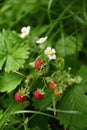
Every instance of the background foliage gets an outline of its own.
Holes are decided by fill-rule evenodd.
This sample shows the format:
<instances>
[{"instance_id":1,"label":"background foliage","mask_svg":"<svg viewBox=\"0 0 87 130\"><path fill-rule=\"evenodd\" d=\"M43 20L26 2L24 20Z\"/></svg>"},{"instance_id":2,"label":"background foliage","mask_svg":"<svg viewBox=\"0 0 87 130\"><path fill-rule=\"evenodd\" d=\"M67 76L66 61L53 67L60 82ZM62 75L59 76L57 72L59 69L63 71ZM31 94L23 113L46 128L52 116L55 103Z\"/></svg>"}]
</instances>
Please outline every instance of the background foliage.
<instances>
[{"instance_id":1,"label":"background foliage","mask_svg":"<svg viewBox=\"0 0 87 130\"><path fill-rule=\"evenodd\" d=\"M0 129L3 130L16 130L14 129L21 130L21 129L28 130L68 130L87 130L87 45L86 41L87 33L87 4L86 0L79 1L75 0L72 1L68 0L25 0L26 1L20 0L0 0L0 96ZM37 57L37 56L41 54L41 49L36 44L36 40L40 37L44 36L48 36L47 43L43 46L51 46L56 49L56 53L58 57L62 56L66 62L64 66L66 70L69 66L72 68L71 72L76 75L80 75L82 78L82 82L78 85L76 85L70 88L67 88L59 103L56 103L57 99L52 95L50 90L46 90L47 94L43 101L36 101L35 102L33 98L21 104L15 102L13 96L17 89L22 85L22 81L23 81L25 77L14 72L18 70L27 75L33 70L29 67L29 63L34 61ZM31 26L31 31L29 35L25 39L21 39L18 35L20 31L23 26L27 26ZM37 82L34 86L39 84Z\"/></svg>"}]
</instances>

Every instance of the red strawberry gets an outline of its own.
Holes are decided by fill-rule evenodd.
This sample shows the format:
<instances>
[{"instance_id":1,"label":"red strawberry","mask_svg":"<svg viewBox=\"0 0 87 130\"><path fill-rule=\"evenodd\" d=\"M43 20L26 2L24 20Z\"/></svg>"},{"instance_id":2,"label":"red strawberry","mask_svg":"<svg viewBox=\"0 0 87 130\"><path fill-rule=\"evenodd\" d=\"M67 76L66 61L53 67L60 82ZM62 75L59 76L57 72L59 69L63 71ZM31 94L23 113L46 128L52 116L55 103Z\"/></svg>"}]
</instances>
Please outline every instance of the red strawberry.
<instances>
[{"instance_id":1,"label":"red strawberry","mask_svg":"<svg viewBox=\"0 0 87 130\"><path fill-rule=\"evenodd\" d=\"M35 99L39 100L43 98L43 93L41 93L37 90L35 90L33 94Z\"/></svg>"},{"instance_id":2,"label":"red strawberry","mask_svg":"<svg viewBox=\"0 0 87 130\"><path fill-rule=\"evenodd\" d=\"M40 59L37 59L34 63L34 67L38 70L44 69L43 68L45 65L45 61L39 58Z\"/></svg>"},{"instance_id":3,"label":"red strawberry","mask_svg":"<svg viewBox=\"0 0 87 130\"><path fill-rule=\"evenodd\" d=\"M14 96L14 99L18 102L24 102L26 100L27 96L22 96L18 93L20 92L16 92Z\"/></svg>"},{"instance_id":4,"label":"red strawberry","mask_svg":"<svg viewBox=\"0 0 87 130\"><path fill-rule=\"evenodd\" d=\"M51 81L50 83L49 81L49 88L53 90L56 88L57 84L55 82Z\"/></svg>"}]
</instances>

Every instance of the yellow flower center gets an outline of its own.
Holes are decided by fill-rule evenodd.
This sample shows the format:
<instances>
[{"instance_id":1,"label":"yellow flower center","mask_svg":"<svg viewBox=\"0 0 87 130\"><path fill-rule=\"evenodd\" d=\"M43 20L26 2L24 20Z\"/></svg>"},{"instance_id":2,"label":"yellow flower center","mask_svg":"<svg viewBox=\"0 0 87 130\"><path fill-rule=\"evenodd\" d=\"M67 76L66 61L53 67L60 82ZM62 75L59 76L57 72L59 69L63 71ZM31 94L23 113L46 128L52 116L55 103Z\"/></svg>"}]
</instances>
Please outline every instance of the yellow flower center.
<instances>
[{"instance_id":1,"label":"yellow flower center","mask_svg":"<svg viewBox=\"0 0 87 130\"><path fill-rule=\"evenodd\" d=\"M53 55L54 53L51 49L48 53L48 55Z\"/></svg>"},{"instance_id":2,"label":"yellow flower center","mask_svg":"<svg viewBox=\"0 0 87 130\"><path fill-rule=\"evenodd\" d=\"M24 28L23 33L26 33L28 31L25 29Z\"/></svg>"}]
</instances>

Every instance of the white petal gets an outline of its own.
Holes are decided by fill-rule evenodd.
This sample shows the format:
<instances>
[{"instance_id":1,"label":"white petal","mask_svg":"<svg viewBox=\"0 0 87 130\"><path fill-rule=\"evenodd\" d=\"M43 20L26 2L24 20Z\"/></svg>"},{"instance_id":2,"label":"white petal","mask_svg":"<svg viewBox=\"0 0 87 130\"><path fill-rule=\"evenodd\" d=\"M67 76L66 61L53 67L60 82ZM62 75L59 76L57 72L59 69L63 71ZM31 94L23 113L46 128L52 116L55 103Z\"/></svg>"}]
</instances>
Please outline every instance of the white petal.
<instances>
[{"instance_id":1,"label":"white petal","mask_svg":"<svg viewBox=\"0 0 87 130\"><path fill-rule=\"evenodd\" d=\"M52 56L48 55L48 57L51 61L52 57Z\"/></svg>"},{"instance_id":2,"label":"white petal","mask_svg":"<svg viewBox=\"0 0 87 130\"><path fill-rule=\"evenodd\" d=\"M30 30L30 26L27 26L27 29Z\"/></svg>"},{"instance_id":3,"label":"white petal","mask_svg":"<svg viewBox=\"0 0 87 130\"><path fill-rule=\"evenodd\" d=\"M43 37L39 39L35 42L38 43L44 43L46 41L47 37Z\"/></svg>"},{"instance_id":4,"label":"white petal","mask_svg":"<svg viewBox=\"0 0 87 130\"><path fill-rule=\"evenodd\" d=\"M54 55L53 54L52 59L56 59L56 55Z\"/></svg>"},{"instance_id":5,"label":"white petal","mask_svg":"<svg viewBox=\"0 0 87 130\"><path fill-rule=\"evenodd\" d=\"M20 35L21 38L24 38L26 35L22 33Z\"/></svg>"},{"instance_id":6,"label":"white petal","mask_svg":"<svg viewBox=\"0 0 87 130\"><path fill-rule=\"evenodd\" d=\"M22 33L26 28L27 27L22 27L21 30Z\"/></svg>"},{"instance_id":7,"label":"white petal","mask_svg":"<svg viewBox=\"0 0 87 130\"><path fill-rule=\"evenodd\" d=\"M51 59L49 60L56 59L56 55L51 55L53 56L49 55L48 54L48 58Z\"/></svg>"},{"instance_id":8,"label":"white petal","mask_svg":"<svg viewBox=\"0 0 87 130\"><path fill-rule=\"evenodd\" d=\"M26 26L28 27L22 27L21 32L22 33L26 34L27 36L29 34L30 30L30 26Z\"/></svg>"},{"instance_id":9,"label":"white petal","mask_svg":"<svg viewBox=\"0 0 87 130\"><path fill-rule=\"evenodd\" d=\"M45 54L49 54L48 53L51 49L51 47L47 47L45 51L44 52Z\"/></svg>"},{"instance_id":10,"label":"white petal","mask_svg":"<svg viewBox=\"0 0 87 130\"><path fill-rule=\"evenodd\" d=\"M45 50L44 53L47 54L48 54L48 50Z\"/></svg>"},{"instance_id":11,"label":"white petal","mask_svg":"<svg viewBox=\"0 0 87 130\"><path fill-rule=\"evenodd\" d=\"M51 49L51 47L47 47L47 49L45 50L50 51Z\"/></svg>"},{"instance_id":12,"label":"white petal","mask_svg":"<svg viewBox=\"0 0 87 130\"><path fill-rule=\"evenodd\" d=\"M53 50L52 48L52 52L55 53L56 53L54 48Z\"/></svg>"},{"instance_id":13,"label":"white petal","mask_svg":"<svg viewBox=\"0 0 87 130\"><path fill-rule=\"evenodd\" d=\"M40 44L41 43L40 40L40 39L35 42Z\"/></svg>"},{"instance_id":14,"label":"white petal","mask_svg":"<svg viewBox=\"0 0 87 130\"><path fill-rule=\"evenodd\" d=\"M27 34L31 33L30 32L30 26L27 26Z\"/></svg>"},{"instance_id":15,"label":"white petal","mask_svg":"<svg viewBox=\"0 0 87 130\"><path fill-rule=\"evenodd\" d=\"M46 37L48 36L44 37L44 43L46 41L48 37Z\"/></svg>"}]
</instances>

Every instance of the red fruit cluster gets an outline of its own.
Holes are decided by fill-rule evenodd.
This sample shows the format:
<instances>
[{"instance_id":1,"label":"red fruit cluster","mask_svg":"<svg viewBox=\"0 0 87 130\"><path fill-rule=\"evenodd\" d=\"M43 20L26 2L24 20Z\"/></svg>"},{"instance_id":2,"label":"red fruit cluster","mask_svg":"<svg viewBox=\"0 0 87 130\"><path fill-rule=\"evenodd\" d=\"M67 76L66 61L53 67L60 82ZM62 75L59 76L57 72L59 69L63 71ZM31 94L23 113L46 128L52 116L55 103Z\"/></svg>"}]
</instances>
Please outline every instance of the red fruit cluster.
<instances>
[{"instance_id":1,"label":"red fruit cluster","mask_svg":"<svg viewBox=\"0 0 87 130\"><path fill-rule=\"evenodd\" d=\"M54 95L57 97L61 96L62 92L62 90L59 91L57 87L57 83L53 82L55 81L50 81L49 83L49 87L52 91L53 90Z\"/></svg>"},{"instance_id":2,"label":"red fruit cluster","mask_svg":"<svg viewBox=\"0 0 87 130\"><path fill-rule=\"evenodd\" d=\"M35 90L33 94L35 99L40 100L43 98L43 94L39 93L37 89L36 92Z\"/></svg>"},{"instance_id":3,"label":"red fruit cluster","mask_svg":"<svg viewBox=\"0 0 87 130\"><path fill-rule=\"evenodd\" d=\"M20 92L16 92L14 96L14 99L18 102L24 102L27 98L27 96L22 96L18 93Z\"/></svg>"},{"instance_id":4,"label":"red fruit cluster","mask_svg":"<svg viewBox=\"0 0 87 130\"><path fill-rule=\"evenodd\" d=\"M50 83L49 81L49 88L53 90L56 88L57 84L55 82L51 81Z\"/></svg>"},{"instance_id":5,"label":"red fruit cluster","mask_svg":"<svg viewBox=\"0 0 87 130\"><path fill-rule=\"evenodd\" d=\"M37 59L34 63L34 67L38 70L42 70L45 64L45 61L39 58L40 59Z\"/></svg>"}]
</instances>

